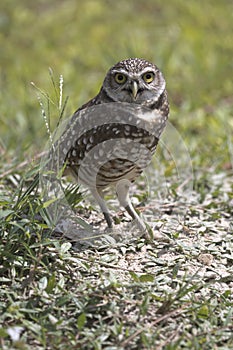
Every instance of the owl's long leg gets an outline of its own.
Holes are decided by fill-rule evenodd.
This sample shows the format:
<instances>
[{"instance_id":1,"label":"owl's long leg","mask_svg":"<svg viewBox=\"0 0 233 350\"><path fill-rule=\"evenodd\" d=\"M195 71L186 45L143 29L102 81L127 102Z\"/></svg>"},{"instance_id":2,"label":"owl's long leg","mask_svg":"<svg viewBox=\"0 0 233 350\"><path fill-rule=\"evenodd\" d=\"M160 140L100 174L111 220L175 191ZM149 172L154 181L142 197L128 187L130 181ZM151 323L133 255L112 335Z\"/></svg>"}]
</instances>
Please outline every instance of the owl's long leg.
<instances>
[{"instance_id":1,"label":"owl's long leg","mask_svg":"<svg viewBox=\"0 0 233 350\"><path fill-rule=\"evenodd\" d=\"M110 214L105 202L103 198L103 194L101 190L97 190L96 188L89 187L91 193L96 201L99 205L109 228L112 228L112 222ZM76 168L74 167L70 167L71 174L72 174L74 178L78 181L78 172Z\"/></svg>"},{"instance_id":2,"label":"owl's long leg","mask_svg":"<svg viewBox=\"0 0 233 350\"><path fill-rule=\"evenodd\" d=\"M129 180L125 179L121 179L117 184L116 187L116 191L117 195L120 205L124 207L131 217L136 220L138 226L141 231L145 231L146 229L146 225L136 212L133 206L129 197L129 192L130 186L131 184Z\"/></svg>"},{"instance_id":3,"label":"owl's long leg","mask_svg":"<svg viewBox=\"0 0 233 350\"><path fill-rule=\"evenodd\" d=\"M94 198L99 205L109 228L112 228L112 222L110 214L103 197L102 191L94 188L90 188L90 190Z\"/></svg>"}]
</instances>

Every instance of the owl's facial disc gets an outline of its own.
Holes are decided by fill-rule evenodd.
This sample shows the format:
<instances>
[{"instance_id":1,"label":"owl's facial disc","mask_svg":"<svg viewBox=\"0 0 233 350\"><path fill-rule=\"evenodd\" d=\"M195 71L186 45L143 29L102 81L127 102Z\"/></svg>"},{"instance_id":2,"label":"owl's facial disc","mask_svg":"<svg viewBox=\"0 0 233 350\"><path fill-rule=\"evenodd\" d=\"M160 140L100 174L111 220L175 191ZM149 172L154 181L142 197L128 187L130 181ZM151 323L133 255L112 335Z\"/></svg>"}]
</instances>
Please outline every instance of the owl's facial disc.
<instances>
[{"instance_id":1,"label":"owl's facial disc","mask_svg":"<svg viewBox=\"0 0 233 350\"><path fill-rule=\"evenodd\" d=\"M160 72L155 68L148 64L149 65L143 68L137 67L133 69L127 66L126 69L123 67L113 67L107 75L104 82L103 87L106 93L112 101L119 102L123 102L141 104L148 103L149 100L153 103L158 100L158 99L165 88L165 82Z\"/></svg>"}]
</instances>

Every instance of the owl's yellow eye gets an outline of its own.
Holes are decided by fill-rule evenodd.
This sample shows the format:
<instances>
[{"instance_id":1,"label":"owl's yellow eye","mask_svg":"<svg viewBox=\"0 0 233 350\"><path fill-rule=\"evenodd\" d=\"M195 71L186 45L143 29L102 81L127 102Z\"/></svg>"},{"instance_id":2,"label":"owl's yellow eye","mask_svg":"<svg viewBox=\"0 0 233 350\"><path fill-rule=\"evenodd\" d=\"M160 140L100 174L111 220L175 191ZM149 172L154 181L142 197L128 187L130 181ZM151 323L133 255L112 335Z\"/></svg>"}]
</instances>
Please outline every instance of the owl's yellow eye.
<instances>
[{"instance_id":1,"label":"owl's yellow eye","mask_svg":"<svg viewBox=\"0 0 233 350\"><path fill-rule=\"evenodd\" d=\"M154 79L154 73L152 72L148 72L144 74L143 73L143 78L144 82L149 83L151 83Z\"/></svg>"},{"instance_id":2,"label":"owl's yellow eye","mask_svg":"<svg viewBox=\"0 0 233 350\"><path fill-rule=\"evenodd\" d=\"M116 73L115 76L115 81L119 84L123 84L125 83L127 79L125 75L121 73Z\"/></svg>"}]
</instances>

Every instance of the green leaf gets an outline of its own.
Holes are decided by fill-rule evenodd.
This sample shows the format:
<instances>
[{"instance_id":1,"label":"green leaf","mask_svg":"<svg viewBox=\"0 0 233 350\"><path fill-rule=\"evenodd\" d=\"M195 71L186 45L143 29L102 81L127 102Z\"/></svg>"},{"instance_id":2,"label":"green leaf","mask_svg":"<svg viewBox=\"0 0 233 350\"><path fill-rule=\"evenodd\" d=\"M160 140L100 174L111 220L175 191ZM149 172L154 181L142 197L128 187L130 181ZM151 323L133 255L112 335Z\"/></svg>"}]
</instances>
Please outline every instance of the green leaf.
<instances>
[{"instance_id":1,"label":"green leaf","mask_svg":"<svg viewBox=\"0 0 233 350\"><path fill-rule=\"evenodd\" d=\"M0 213L0 219L1 219L5 218L14 212L13 210L2 210Z\"/></svg>"},{"instance_id":2,"label":"green leaf","mask_svg":"<svg viewBox=\"0 0 233 350\"><path fill-rule=\"evenodd\" d=\"M139 282L139 276L135 273L132 271L129 272L129 273L132 278L135 282Z\"/></svg>"},{"instance_id":3,"label":"green leaf","mask_svg":"<svg viewBox=\"0 0 233 350\"><path fill-rule=\"evenodd\" d=\"M148 282L153 282L154 280L154 276L151 274L144 274L140 275L140 276L135 273L131 271L130 270L130 275L135 282L143 282L141 283Z\"/></svg>"},{"instance_id":4,"label":"green leaf","mask_svg":"<svg viewBox=\"0 0 233 350\"><path fill-rule=\"evenodd\" d=\"M63 254L67 252L72 246L73 245L69 242L66 242L62 244L60 250L61 254Z\"/></svg>"},{"instance_id":5,"label":"green leaf","mask_svg":"<svg viewBox=\"0 0 233 350\"><path fill-rule=\"evenodd\" d=\"M207 305L203 305L198 311L198 317L201 318L207 318L209 314L209 309Z\"/></svg>"},{"instance_id":6,"label":"green leaf","mask_svg":"<svg viewBox=\"0 0 233 350\"><path fill-rule=\"evenodd\" d=\"M47 287L46 286L46 291L47 293L51 293L53 290L56 284L56 278L54 273L48 280Z\"/></svg>"},{"instance_id":7,"label":"green leaf","mask_svg":"<svg viewBox=\"0 0 233 350\"><path fill-rule=\"evenodd\" d=\"M2 338L6 338L8 335L7 331L3 328L0 328L0 337Z\"/></svg>"},{"instance_id":8,"label":"green leaf","mask_svg":"<svg viewBox=\"0 0 233 350\"><path fill-rule=\"evenodd\" d=\"M45 209L55 202L59 200L56 198L52 198L54 199L51 199L43 203L43 208Z\"/></svg>"},{"instance_id":9,"label":"green leaf","mask_svg":"<svg viewBox=\"0 0 233 350\"><path fill-rule=\"evenodd\" d=\"M154 276L150 274L144 274L139 277L140 282L153 282L154 280Z\"/></svg>"},{"instance_id":10,"label":"green leaf","mask_svg":"<svg viewBox=\"0 0 233 350\"><path fill-rule=\"evenodd\" d=\"M86 322L86 315L87 314L83 313L81 314L80 314L77 321L77 325L79 330L82 330Z\"/></svg>"}]
</instances>

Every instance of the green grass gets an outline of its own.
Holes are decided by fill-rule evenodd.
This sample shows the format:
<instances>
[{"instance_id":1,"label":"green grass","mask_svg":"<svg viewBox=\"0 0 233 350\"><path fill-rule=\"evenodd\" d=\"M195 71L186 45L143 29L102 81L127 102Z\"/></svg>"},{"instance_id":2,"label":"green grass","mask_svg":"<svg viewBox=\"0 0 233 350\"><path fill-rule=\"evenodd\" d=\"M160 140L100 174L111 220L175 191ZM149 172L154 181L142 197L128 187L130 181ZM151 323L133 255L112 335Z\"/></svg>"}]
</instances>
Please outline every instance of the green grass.
<instances>
[{"instance_id":1,"label":"green grass","mask_svg":"<svg viewBox=\"0 0 233 350\"><path fill-rule=\"evenodd\" d=\"M233 348L233 284L233 172L233 105L232 56L233 5L231 1L157 0L120 1L105 0L32 2L28 1L2 0L0 7L0 269L0 348L4 350L25 349L109 349L165 349L225 350ZM54 233L44 220L47 216L46 205L41 194L37 176L41 154L49 137L41 109L42 102L51 131L55 130L62 113L65 118L98 92L107 69L119 60L131 56L144 57L156 63L165 75L171 106L170 121L186 147L192 163L192 179L194 187L190 199L179 195L174 159L175 149L170 155L160 145L156 158L156 174L169 184L165 198L158 196L153 186L144 208L145 217L150 219L159 233L158 239L149 242L142 238L128 236L131 226L127 223L116 225L116 230L123 231L121 240L116 241L114 235L78 251L75 241ZM81 203L72 186L68 184L69 197L84 219L88 216L95 221L99 216L89 202ZM135 201L146 198L145 183L140 180L134 194ZM65 107L64 114L60 103L59 80L62 74L64 81L62 102ZM154 198L159 199L160 212L153 211ZM14 339L15 327L20 327L20 335ZM180 215L181 208L185 208L185 215ZM118 213L124 222L128 219Z\"/></svg>"}]
</instances>

